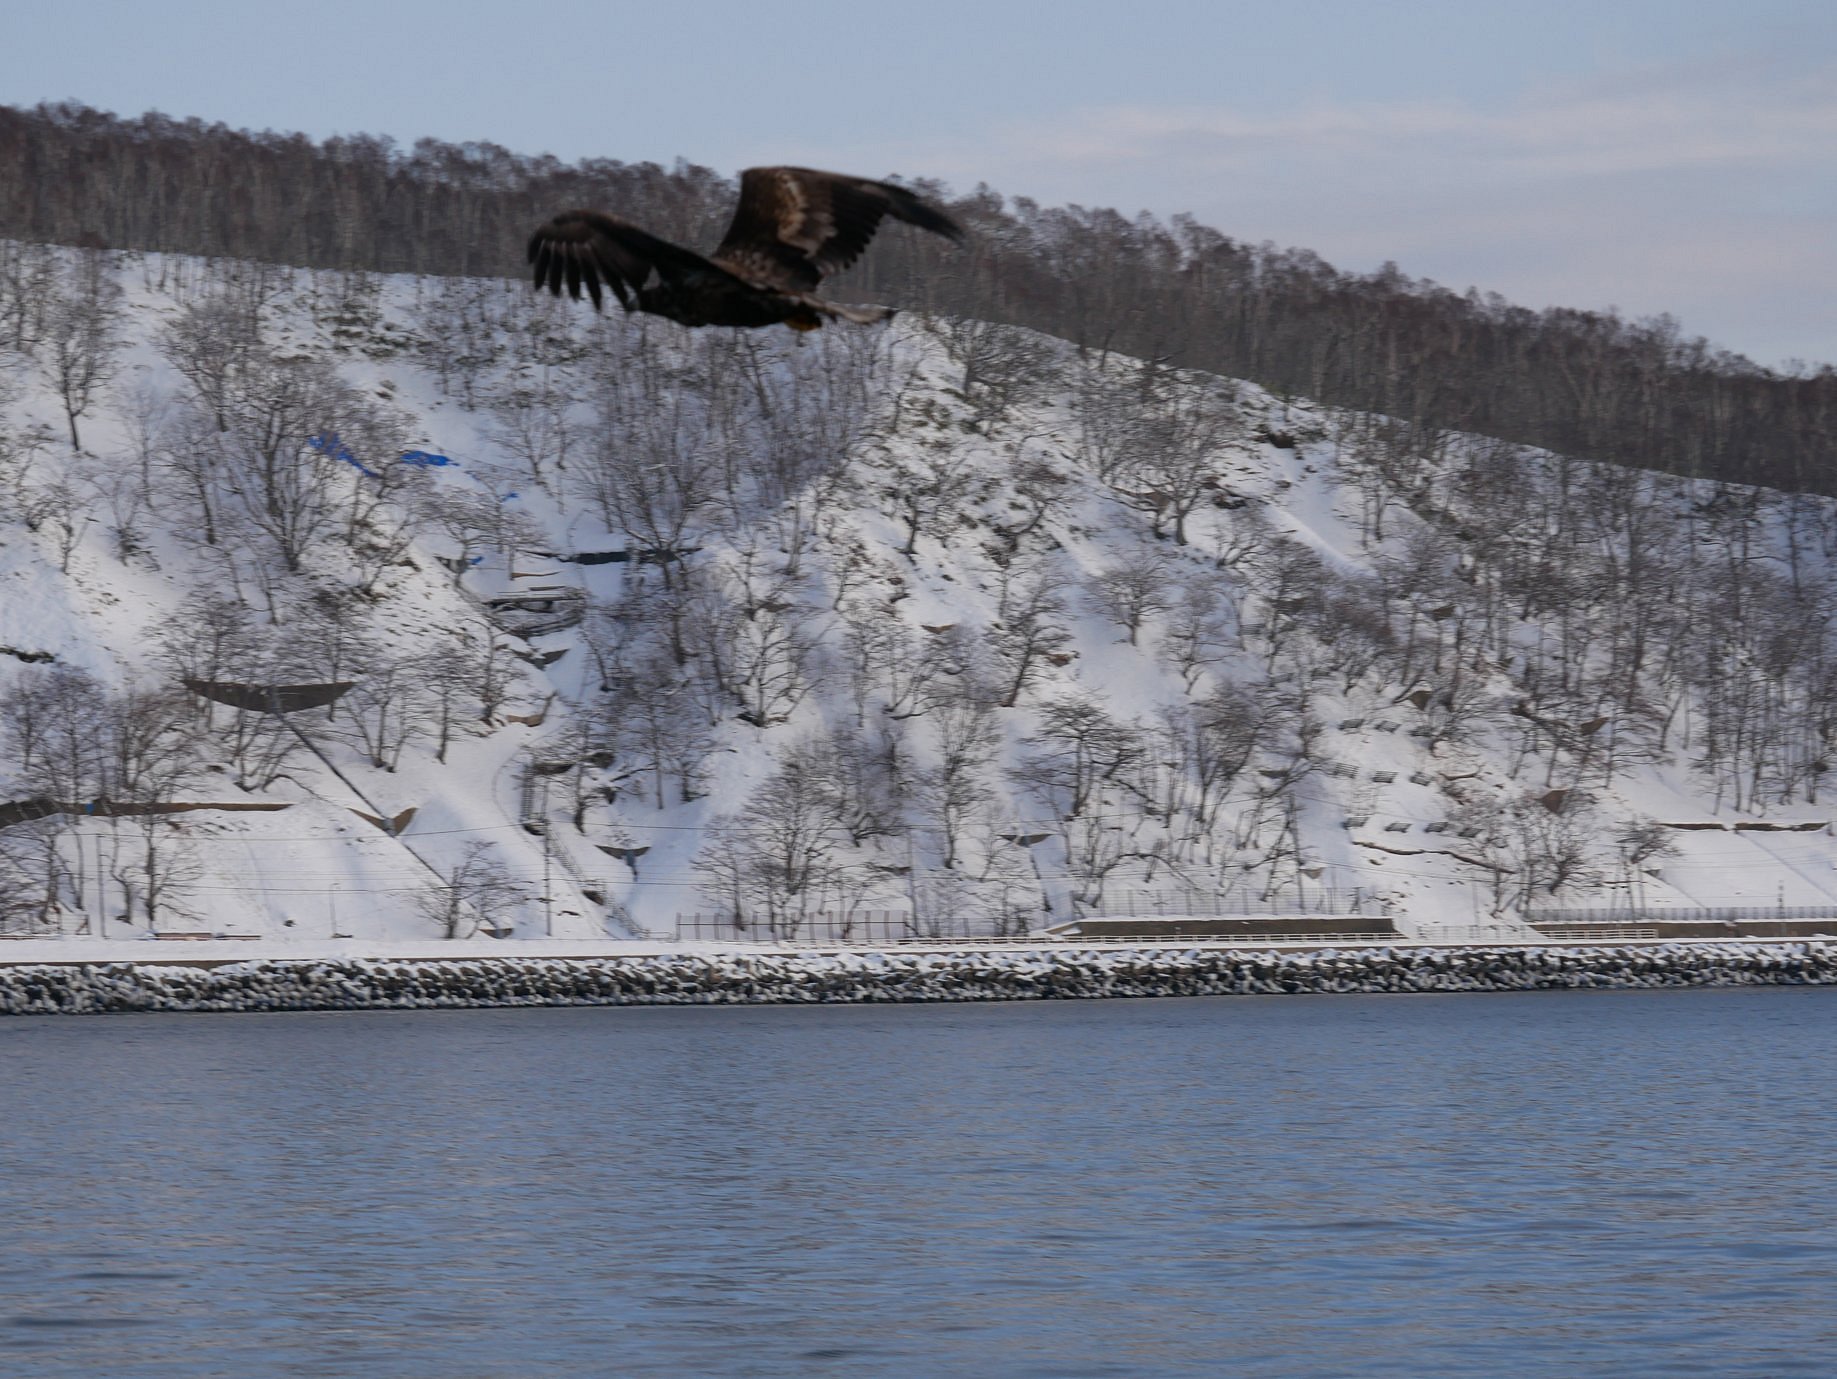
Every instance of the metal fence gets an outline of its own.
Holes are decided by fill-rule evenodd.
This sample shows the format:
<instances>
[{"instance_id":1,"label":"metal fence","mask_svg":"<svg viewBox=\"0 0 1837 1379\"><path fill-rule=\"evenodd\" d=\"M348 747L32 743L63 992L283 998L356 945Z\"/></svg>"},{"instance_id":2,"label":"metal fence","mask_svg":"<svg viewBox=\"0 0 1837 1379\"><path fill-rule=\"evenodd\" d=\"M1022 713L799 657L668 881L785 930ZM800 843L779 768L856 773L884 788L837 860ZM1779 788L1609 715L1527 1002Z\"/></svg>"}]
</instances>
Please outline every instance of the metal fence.
<instances>
[{"instance_id":1,"label":"metal fence","mask_svg":"<svg viewBox=\"0 0 1837 1379\"><path fill-rule=\"evenodd\" d=\"M1043 920L1038 914L1012 917L1006 924L994 919L934 918L900 908L829 911L777 917L761 912L746 914L676 914L675 933L679 940L780 943L806 941L834 945L1040 938L1041 929L1079 919L1115 921L1188 918L1197 919L1286 920L1301 918L1359 919L1356 895L1344 896L1322 889L1304 897L1263 898L1254 894L1228 895L1191 891L1133 892L1118 894L1099 905L1074 903L1071 915Z\"/></svg>"},{"instance_id":2,"label":"metal fence","mask_svg":"<svg viewBox=\"0 0 1837 1379\"><path fill-rule=\"evenodd\" d=\"M1618 905L1606 907L1549 908L1526 911L1526 923L1536 926L1555 924L1720 923L1735 925L1759 922L1814 921L1828 920L1837 925L1837 903L1818 906L1764 906L1746 907Z\"/></svg>"},{"instance_id":3,"label":"metal fence","mask_svg":"<svg viewBox=\"0 0 1837 1379\"><path fill-rule=\"evenodd\" d=\"M1591 923L1586 925L1573 926L1577 932L1560 932L1566 926L1552 925L1549 930L1535 934L1531 940L1539 943L1608 940L1656 940L1659 936L1659 928L1650 925Z\"/></svg>"},{"instance_id":4,"label":"metal fence","mask_svg":"<svg viewBox=\"0 0 1837 1379\"><path fill-rule=\"evenodd\" d=\"M1114 919L1172 917L1213 918L1271 918L1304 915L1351 916L1370 904L1370 898L1356 889L1346 894L1330 887L1307 887L1294 894L1264 895L1249 891L1224 894L1194 889L1130 890L1107 893L1100 903L1074 901L1073 909L1079 917Z\"/></svg>"},{"instance_id":5,"label":"metal fence","mask_svg":"<svg viewBox=\"0 0 1837 1379\"><path fill-rule=\"evenodd\" d=\"M737 924L733 915L676 914L676 940L818 948L854 948L989 945L1119 945L1268 947L1272 946L1375 945L1418 942L1472 944L1549 942L1521 925L1471 926L1426 931L1414 937L1374 927L1276 929L1276 923L1322 919L1322 915L1272 914L1250 917L1267 919L1273 927L1262 930L1253 925L1211 932L1170 932L1150 915L1141 930L1130 930L1126 917L1113 916L1096 932L1080 932L1078 922L993 933L990 922L915 923L907 910L857 912L852 918L831 914L805 916L797 922L773 924L767 915L746 916ZM1627 932L1626 937L1653 937L1652 931ZM1338 916L1356 922L1358 915Z\"/></svg>"},{"instance_id":6,"label":"metal fence","mask_svg":"<svg viewBox=\"0 0 1837 1379\"><path fill-rule=\"evenodd\" d=\"M791 939L751 938L741 939L779 948L823 950L858 949L950 950L992 947L1059 947L1069 949L1114 948L1159 948L1190 949L1198 946L1240 948L1380 946L1406 942L1396 936L1378 936L1368 933L1306 935L1241 933L1224 936L1189 936L1185 937L1112 935L1097 937L1042 931L1025 934L969 934L953 937L912 936L885 940L854 939L847 942L806 935Z\"/></svg>"},{"instance_id":7,"label":"metal fence","mask_svg":"<svg viewBox=\"0 0 1837 1379\"><path fill-rule=\"evenodd\" d=\"M893 943L1024 937L1029 936L1024 925L1011 934L989 933L994 926L987 921L918 921L910 910L884 909L849 912L826 911L793 916L773 916L762 912L743 915L676 914L675 933L676 939L730 943L814 943L828 946L879 945Z\"/></svg>"}]
</instances>

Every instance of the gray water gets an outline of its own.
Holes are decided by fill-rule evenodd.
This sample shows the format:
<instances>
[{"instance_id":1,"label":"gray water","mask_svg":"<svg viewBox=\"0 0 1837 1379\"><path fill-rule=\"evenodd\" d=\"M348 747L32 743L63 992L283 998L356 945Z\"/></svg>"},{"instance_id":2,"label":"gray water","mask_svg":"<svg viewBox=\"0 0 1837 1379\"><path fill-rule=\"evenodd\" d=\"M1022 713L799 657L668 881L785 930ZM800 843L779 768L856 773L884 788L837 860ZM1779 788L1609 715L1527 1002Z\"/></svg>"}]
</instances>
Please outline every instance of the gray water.
<instances>
[{"instance_id":1,"label":"gray water","mask_svg":"<svg viewBox=\"0 0 1837 1379\"><path fill-rule=\"evenodd\" d=\"M1036 1376L1823 1375L1837 1370L1837 990L1771 989L1400 997L1246 998L963 1006L539 1010L262 1016L123 1016L0 1021L0 1376L489 1376Z\"/></svg>"}]
</instances>

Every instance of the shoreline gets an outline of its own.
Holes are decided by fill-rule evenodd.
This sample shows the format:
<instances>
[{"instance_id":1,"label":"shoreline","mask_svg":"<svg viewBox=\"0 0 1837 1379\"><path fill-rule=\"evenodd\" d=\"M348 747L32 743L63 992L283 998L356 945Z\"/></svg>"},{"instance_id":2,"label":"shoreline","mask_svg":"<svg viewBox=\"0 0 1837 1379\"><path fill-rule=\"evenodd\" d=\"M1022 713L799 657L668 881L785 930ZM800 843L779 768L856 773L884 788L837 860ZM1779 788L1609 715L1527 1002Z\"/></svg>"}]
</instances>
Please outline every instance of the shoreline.
<instances>
[{"instance_id":1,"label":"shoreline","mask_svg":"<svg viewBox=\"0 0 1837 1379\"><path fill-rule=\"evenodd\" d=\"M546 945L598 951L504 954L502 945L462 955L417 944L402 954L308 955L143 954L124 959L0 955L0 1015L239 1012L714 1004L861 1004L1222 995L1365 994L1775 985L1837 985L1837 940L1693 940L1689 941L1504 944L1236 945L1183 943L1000 945L836 950L639 944Z\"/></svg>"}]
</instances>

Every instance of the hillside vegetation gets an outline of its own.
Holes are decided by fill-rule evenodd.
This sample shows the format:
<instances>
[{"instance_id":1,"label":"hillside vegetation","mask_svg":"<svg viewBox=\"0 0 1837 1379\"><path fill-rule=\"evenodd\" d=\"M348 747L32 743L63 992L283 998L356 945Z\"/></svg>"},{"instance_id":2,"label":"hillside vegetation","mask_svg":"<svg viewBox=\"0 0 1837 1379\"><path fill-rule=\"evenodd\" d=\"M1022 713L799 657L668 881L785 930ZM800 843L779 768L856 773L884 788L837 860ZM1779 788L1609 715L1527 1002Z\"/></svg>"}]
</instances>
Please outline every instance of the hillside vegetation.
<instances>
[{"instance_id":1,"label":"hillside vegetation","mask_svg":"<svg viewBox=\"0 0 1837 1379\"><path fill-rule=\"evenodd\" d=\"M1837 721L1837 650L1830 625L1837 503L1575 458L1393 416L1344 409L971 317L911 312L884 329L695 334L649 318L592 315L496 279L400 275L0 243L0 927L119 934L159 929L390 936L676 934L732 923L789 936L844 927L1018 932L1083 913L1386 910L1406 929L1511 921L1550 905L1829 904L1827 773Z\"/></svg>"}]
</instances>

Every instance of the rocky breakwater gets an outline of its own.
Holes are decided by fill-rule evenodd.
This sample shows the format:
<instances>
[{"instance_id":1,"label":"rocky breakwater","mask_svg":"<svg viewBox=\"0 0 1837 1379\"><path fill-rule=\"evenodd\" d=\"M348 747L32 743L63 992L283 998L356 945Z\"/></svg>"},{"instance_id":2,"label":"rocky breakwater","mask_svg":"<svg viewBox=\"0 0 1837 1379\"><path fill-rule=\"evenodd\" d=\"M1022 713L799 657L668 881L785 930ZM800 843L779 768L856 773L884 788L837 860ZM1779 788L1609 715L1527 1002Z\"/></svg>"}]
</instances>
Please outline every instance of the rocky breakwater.
<instances>
[{"instance_id":1,"label":"rocky breakwater","mask_svg":"<svg viewBox=\"0 0 1837 1379\"><path fill-rule=\"evenodd\" d=\"M1271 951L1194 947L784 953L749 951L616 957L320 961L269 959L206 967L131 963L0 965L0 1014L344 1010L655 1004L783 1004L1009 1000L1216 995L1463 992L1587 988L1837 984L1837 942L1719 942L1610 946L1486 947L1388 947Z\"/></svg>"}]
</instances>

